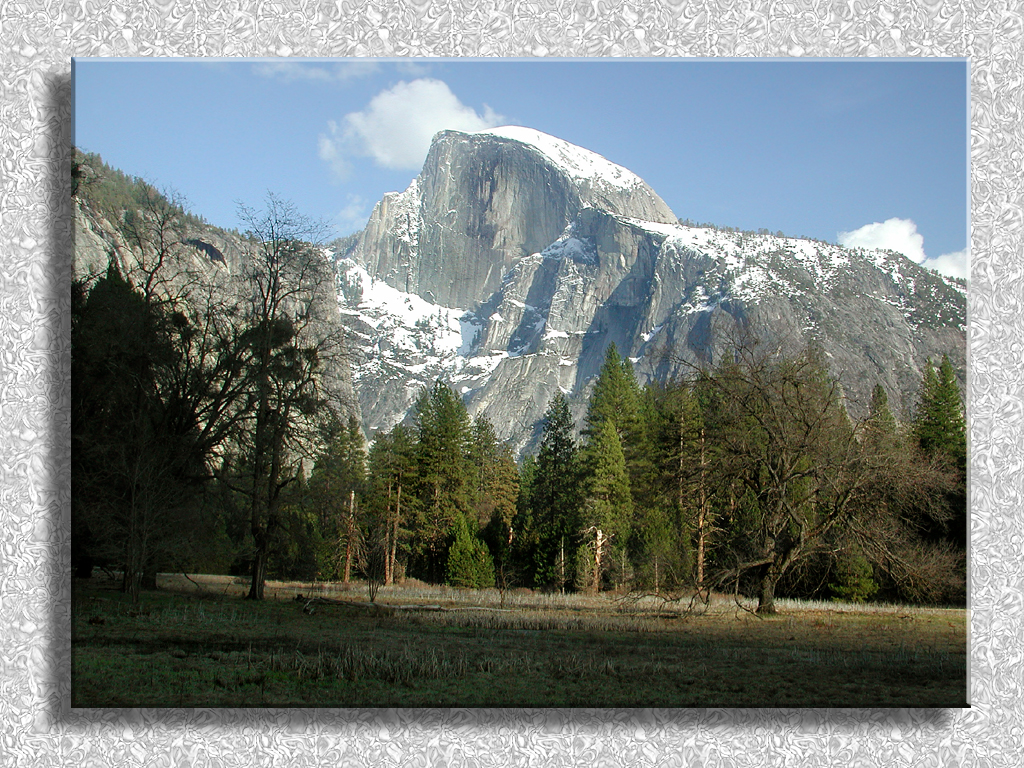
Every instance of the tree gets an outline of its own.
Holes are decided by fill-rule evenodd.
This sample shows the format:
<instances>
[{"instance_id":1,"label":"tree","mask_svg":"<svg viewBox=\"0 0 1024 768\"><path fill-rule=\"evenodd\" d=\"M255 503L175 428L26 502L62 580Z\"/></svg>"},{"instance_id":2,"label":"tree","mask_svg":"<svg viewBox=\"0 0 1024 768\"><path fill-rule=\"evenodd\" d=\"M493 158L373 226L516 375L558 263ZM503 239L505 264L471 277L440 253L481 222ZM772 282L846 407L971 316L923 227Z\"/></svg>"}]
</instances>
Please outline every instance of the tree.
<instances>
[{"instance_id":1,"label":"tree","mask_svg":"<svg viewBox=\"0 0 1024 768\"><path fill-rule=\"evenodd\" d=\"M353 562L360 539L358 514L364 489L366 470L366 453L362 434L357 420L352 415L344 425L336 423L329 426L324 448L317 459L310 476L307 494L311 510L315 516L320 543L317 559L317 575L320 579L349 581Z\"/></svg>"},{"instance_id":2,"label":"tree","mask_svg":"<svg viewBox=\"0 0 1024 768\"><path fill-rule=\"evenodd\" d=\"M889 407L887 393L880 383L873 388L868 420L873 430L884 435L896 435L898 424Z\"/></svg>"},{"instance_id":3,"label":"tree","mask_svg":"<svg viewBox=\"0 0 1024 768\"><path fill-rule=\"evenodd\" d=\"M233 422L229 404L240 389L233 365L235 349L212 343L212 325L178 301L140 290L122 276L117 260L111 260L106 274L90 288L79 282L73 290L72 323L72 426L75 546L76 558L86 564L93 555L119 563L123 569L125 590L137 602L146 573L154 583L157 567L183 568L208 555L211 543L218 538L219 517L202 512L202 484L210 477L212 457L229 435Z\"/></svg>"},{"instance_id":4,"label":"tree","mask_svg":"<svg viewBox=\"0 0 1024 768\"><path fill-rule=\"evenodd\" d=\"M123 568L123 588L137 603L144 570L172 536L174 523L166 510L175 509L174 499L181 498L188 447L171 436L160 389L161 369L172 364L175 351L166 317L127 282L114 261L84 298L81 290L73 307L72 344L73 409L72 413L73 481L76 487L75 510L79 532L91 536L93 553L115 559Z\"/></svg>"},{"instance_id":5,"label":"tree","mask_svg":"<svg viewBox=\"0 0 1024 768\"><path fill-rule=\"evenodd\" d=\"M79 394L73 409L78 486L88 500L88 487L112 489L132 474L133 524L106 529L124 547L147 518L145 545L133 545L125 570L127 586L137 597L138 567L154 581L157 567L186 567L203 550L211 525L224 524L223 516L203 507L203 487L220 467L219 477L228 478L230 465L246 472L232 487L247 494L256 551L253 568L260 573L251 595L260 597L268 547L280 525L280 492L295 479L301 452L309 457L314 424L322 415L321 364L332 351L322 320L323 308L334 307L333 282L327 261L300 237L304 221L288 206L271 197L265 217L243 208L253 226L242 274L196 269L186 239L188 227L203 223L185 212L181 199L107 169L95 158L108 178L81 186L83 212L105 227L105 218L113 222L109 273L90 290L77 286L73 345ZM125 487L106 493L109 510L124 509ZM78 177L86 179L87 156L78 162ZM87 516L105 505L82 503ZM120 470L112 458L121 453Z\"/></svg>"},{"instance_id":6,"label":"tree","mask_svg":"<svg viewBox=\"0 0 1024 768\"><path fill-rule=\"evenodd\" d=\"M477 526L493 557L495 576L499 588L504 589L516 580L512 560L512 550L514 535L514 520L517 514L520 488L520 478L511 447L497 439L494 428L484 416L477 416L472 423L468 461L473 484L471 505L473 513L471 522Z\"/></svg>"},{"instance_id":7,"label":"tree","mask_svg":"<svg viewBox=\"0 0 1024 768\"><path fill-rule=\"evenodd\" d=\"M417 438L415 451L418 505L414 536L414 552L420 574L433 584L443 581L446 556L455 517L468 513L470 508L471 474L467 459L470 439L470 421L464 404L448 386L438 380L430 390L424 389L415 405Z\"/></svg>"},{"instance_id":8,"label":"tree","mask_svg":"<svg viewBox=\"0 0 1024 768\"><path fill-rule=\"evenodd\" d=\"M564 394L557 392L545 412L542 441L537 459L530 497L537 540L535 553L536 583L561 589L572 577L572 568L567 559L566 552L570 558L580 544L582 493L580 486L581 476L577 445L574 436L575 427Z\"/></svg>"},{"instance_id":9,"label":"tree","mask_svg":"<svg viewBox=\"0 0 1024 768\"><path fill-rule=\"evenodd\" d=\"M633 505L622 446L613 421L609 419L603 422L584 452L587 481L582 523L584 537L593 537L590 567L591 577L587 580L589 591L596 592L600 589L602 569L606 564L605 557L613 552L624 558L628 539L632 529Z\"/></svg>"},{"instance_id":10,"label":"tree","mask_svg":"<svg viewBox=\"0 0 1024 768\"><path fill-rule=\"evenodd\" d=\"M116 485L110 473L132 474L136 512L152 506L151 532L162 531L160 536L149 538L141 578L132 567L125 568L126 586L137 600L138 580L155 585L156 568L187 567L220 535L211 530L221 516L215 511L198 512L204 484L210 479L220 451L231 442L244 413L239 405L250 388L245 373L246 346L223 275L195 269L185 239L188 228L202 222L185 211L183 198L105 167L97 156L76 156L78 178L92 180L78 189L82 213L105 229L111 221L108 272L89 288L90 278L76 285L74 317L79 332L73 332L74 386L81 395L74 404L76 485L84 503L88 496L87 486ZM107 429L95 405L106 398L107 412L119 414L107 426L120 422L120 433ZM104 505L76 504L81 518ZM124 543L125 530L107 526L107 532ZM119 470L110 451L123 453ZM91 464L105 449L106 458ZM131 372L124 367L130 357Z\"/></svg>"},{"instance_id":11,"label":"tree","mask_svg":"<svg viewBox=\"0 0 1024 768\"><path fill-rule=\"evenodd\" d=\"M244 457L244 474L236 488L248 497L253 551L249 599L263 599L268 550L281 524L281 493L300 476L301 456L311 454L311 439L329 401L321 379L325 358L337 351L340 339L332 333L322 311L331 305L332 280L328 266L318 246L324 228L299 214L292 205L268 194L264 212L240 206L240 216L247 226L248 249L243 277L247 300L244 309L244 340L247 351L247 377L251 386L241 411L245 416L238 442Z\"/></svg>"},{"instance_id":12,"label":"tree","mask_svg":"<svg viewBox=\"0 0 1024 768\"><path fill-rule=\"evenodd\" d=\"M919 400L912 426L913 436L926 456L948 463L959 479L956 486L946 497L950 519L947 526L935 521L931 527L932 538L945 538L962 549L966 549L967 525L966 470L967 451L966 438L966 423L961 396L953 368L948 356L944 355L937 372L930 359L926 361Z\"/></svg>"},{"instance_id":13,"label":"tree","mask_svg":"<svg viewBox=\"0 0 1024 768\"><path fill-rule=\"evenodd\" d=\"M188 262L186 244L188 224L184 213L186 202L182 196L169 190L159 191L148 183L140 181L135 184L134 204L121 212L118 228L129 250L129 254L124 254L124 264L128 275L136 284L147 301L161 300L171 302L188 297L201 278Z\"/></svg>"},{"instance_id":14,"label":"tree","mask_svg":"<svg viewBox=\"0 0 1024 768\"><path fill-rule=\"evenodd\" d=\"M704 376L721 401L721 460L728 473L742 483L740 528L732 546L734 564L720 575L736 583L752 575L758 598L758 613L774 613L776 587L785 575L817 553L842 550L856 544L863 552L888 553L890 566L906 561L891 544L905 538L906 528L900 525L897 514L934 496L943 479L911 456L880 452L861 439L860 430L846 417L837 386L813 349L792 357L756 354L753 348L737 349L737 361Z\"/></svg>"},{"instance_id":15,"label":"tree","mask_svg":"<svg viewBox=\"0 0 1024 768\"><path fill-rule=\"evenodd\" d=\"M519 486L515 512L507 533L503 531L496 532L498 538L507 540L508 544L506 548L496 547L494 549L498 556L496 579L503 595L508 586L514 583L530 586L535 585L534 577L536 573L536 555L540 541L533 509L533 491L537 470L536 455L529 454L524 457L518 470ZM489 539L492 543L495 537Z\"/></svg>"},{"instance_id":16,"label":"tree","mask_svg":"<svg viewBox=\"0 0 1024 768\"><path fill-rule=\"evenodd\" d=\"M966 426L960 392L949 357L944 355L937 373L930 359L926 361L919 401L914 420L914 433L923 451L928 455L945 454L959 468L966 465Z\"/></svg>"},{"instance_id":17,"label":"tree","mask_svg":"<svg viewBox=\"0 0 1024 768\"><path fill-rule=\"evenodd\" d=\"M508 528L515 513L519 487L519 477L510 445L498 441L493 425L483 416L478 416L473 420L470 430L467 459L471 476L470 497L474 520L479 528L487 527L495 517L502 528Z\"/></svg>"},{"instance_id":18,"label":"tree","mask_svg":"<svg viewBox=\"0 0 1024 768\"><path fill-rule=\"evenodd\" d=\"M384 584L389 585L400 580L399 546L407 542L411 532L403 525L414 516L417 499L408 489L415 486L415 446L412 436L406 427L399 423L388 433L377 435L369 454L369 506L371 517L370 524L376 531L375 536L382 539L385 553L384 572Z\"/></svg>"},{"instance_id":19,"label":"tree","mask_svg":"<svg viewBox=\"0 0 1024 768\"><path fill-rule=\"evenodd\" d=\"M606 348L605 359L591 394L583 432L585 437L590 437L599 430L604 422L612 421L622 441L638 431L640 418L640 392L629 360L620 356L614 343Z\"/></svg>"},{"instance_id":20,"label":"tree","mask_svg":"<svg viewBox=\"0 0 1024 768\"><path fill-rule=\"evenodd\" d=\"M453 542L448 552L446 568L446 582L453 586L480 589L493 587L495 583L494 565L486 546L471 530L465 515L458 514L453 523Z\"/></svg>"},{"instance_id":21,"label":"tree","mask_svg":"<svg viewBox=\"0 0 1024 768\"><path fill-rule=\"evenodd\" d=\"M662 584L676 586L692 582L700 588L704 583L706 561L714 528L714 503L717 486L715 447L707 426L713 409L698 382L678 381L648 386L650 445L648 452L652 469L647 485L647 499L639 504L635 537L639 539L636 545L641 554L638 562L643 576L640 587L658 592Z\"/></svg>"}]
</instances>

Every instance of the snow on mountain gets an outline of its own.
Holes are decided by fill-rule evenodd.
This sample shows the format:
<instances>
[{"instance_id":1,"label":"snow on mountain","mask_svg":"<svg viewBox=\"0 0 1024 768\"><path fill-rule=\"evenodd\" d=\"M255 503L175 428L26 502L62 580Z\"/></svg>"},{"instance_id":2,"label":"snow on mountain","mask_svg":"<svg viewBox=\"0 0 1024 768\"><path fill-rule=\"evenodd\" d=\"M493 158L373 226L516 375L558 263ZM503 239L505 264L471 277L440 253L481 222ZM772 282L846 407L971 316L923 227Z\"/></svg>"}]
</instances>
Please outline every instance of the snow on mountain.
<instances>
[{"instance_id":1,"label":"snow on mountain","mask_svg":"<svg viewBox=\"0 0 1024 768\"><path fill-rule=\"evenodd\" d=\"M364 420L371 429L389 428L402 419L422 387L429 387L438 379L444 380L464 395L477 388L510 353L504 351L476 354L485 321L466 309L440 306L413 294L400 291L373 277L350 258L337 261L339 310L348 328L355 354L351 367L353 380L360 397ZM382 414L378 405L384 392L393 393L400 390L404 408L396 409L390 403Z\"/></svg>"},{"instance_id":2,"label":"snow on mountain","mask_svg":"<svg viewBox=\"0 0 1024 768\"><path fill-rule=\"evenodd\" d=\"M641 383L685 375L696 365L715 365L730 353L730 341L747 333L770 345L813 342L822 347L856 417L863 413L875 384L883 384L901 418L913 407L924 361L948 353L959 371L965 367L966 291L964 284L932 273L902 255L778 235L682 225L661 198L636 175L596 154L530 128L508 126L471 134L443 130L435 138L421 173L405 192L387 194L377 205L349 260L339 262L340 302L356 346L353 375L368 435L405 418L419 390L440 378L462 394L472 416L482 414L520 451L534 446L544 411L555 391L570 393L575 416L579 419L609 343L631 360Z\"/></svg>"},{"instance_id":3,"label":"snow on mountain","mask_svg":"<svg viewBox=\"0 0 1024 768\"><path fill-rule=\"evenodd\" d=\"M902 254L885 250L848 247L821 241L758 233L648 222L632 218L622 217L629 224L665 238L662 247L666 253L682 259L688 253L698 252L720 260L728 285L730 298L753 302L772 296L794 297L812 292L825 293L834 289L840 279L847 277L857 265L874 267L900 288L898 305L910 314L917 287L914 273L919 267ZM936 278L966 297L966 286L960 282L935 274ZM963 331L966 317L957 323ZM703 309L699 303L693 311Z\"/></svg>"},{"instance_id":4,"label":"snow on mountain","mask_svg":"<svg viewBox=\"0 0 1024 768\"><path fill-rule=\"evenodd\" d=\"M477 132L473 135L491 135L509 139L525 144L538 151L554 163L568 175L579 180L598 180L609 185L627 189L645 186L643 180L628 170L610 161L598 154L537 130L519 126L503 126Z\"/></svg>"}]
</instances>

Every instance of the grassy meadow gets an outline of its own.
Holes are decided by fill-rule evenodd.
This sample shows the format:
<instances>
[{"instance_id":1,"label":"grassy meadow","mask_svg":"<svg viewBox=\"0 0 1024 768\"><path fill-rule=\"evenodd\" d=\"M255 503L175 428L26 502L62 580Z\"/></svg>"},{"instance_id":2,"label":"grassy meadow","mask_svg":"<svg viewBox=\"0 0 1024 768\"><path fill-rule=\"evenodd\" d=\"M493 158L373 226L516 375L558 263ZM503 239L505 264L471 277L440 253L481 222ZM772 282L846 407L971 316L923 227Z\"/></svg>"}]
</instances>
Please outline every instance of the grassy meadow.
<instances>
[{"instance_id":1,"label":"grassy meadow","mask_svg":"<svg viewBox=\"0 0 1024 768\"><path fill-rule=\"evenodd\" d=\"M703 614L686 614L688 605L647 598L634 602L614 597L468 590L414 584L382 588L372 606L362 585L267 584L268 599L260 603L242 600L247 585L230 577L160 577L160 591L145 593L136 607L117 589L119 583L102 575L73 584L72 707L966 707L966 610L779 601L780 614L762 619L738 607L731 597L716 596ZM326 597L342 603L296 601L297 594Z\"/></svg>"}]
</instances>

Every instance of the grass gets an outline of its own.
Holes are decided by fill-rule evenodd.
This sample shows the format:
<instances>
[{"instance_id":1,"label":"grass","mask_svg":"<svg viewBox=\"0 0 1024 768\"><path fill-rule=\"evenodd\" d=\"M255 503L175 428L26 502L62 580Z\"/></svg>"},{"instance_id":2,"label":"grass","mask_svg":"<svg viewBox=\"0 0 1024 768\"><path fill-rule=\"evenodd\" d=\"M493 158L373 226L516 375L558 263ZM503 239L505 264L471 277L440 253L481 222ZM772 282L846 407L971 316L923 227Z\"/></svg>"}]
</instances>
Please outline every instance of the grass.
<instances>
[{"instance_id":1,"label":"grass","mask_svg":"<svg viewBox=\"0 0 1024 768\"><path fill-rule=\"evenodd\" d=\"M966 610L780 602L781 614L763 620L737 608L730 599L715 599L706 614L692 617L661 601L620 602L605 596L554 595L461 590L423 585L385 588L372 608L320 603L307 615L296 593L366 601L365 589L270 583L263 603L243 602L244 586L226 577L202 577L200 590L182 578L162 578L160 591L143 594L141 605L133 607L108 579L75 580L73 595L72 704L76 707L493 707L966 707ZM424 610L397 609L398 605L422 605Z\"/></svg>"}]
</instances>

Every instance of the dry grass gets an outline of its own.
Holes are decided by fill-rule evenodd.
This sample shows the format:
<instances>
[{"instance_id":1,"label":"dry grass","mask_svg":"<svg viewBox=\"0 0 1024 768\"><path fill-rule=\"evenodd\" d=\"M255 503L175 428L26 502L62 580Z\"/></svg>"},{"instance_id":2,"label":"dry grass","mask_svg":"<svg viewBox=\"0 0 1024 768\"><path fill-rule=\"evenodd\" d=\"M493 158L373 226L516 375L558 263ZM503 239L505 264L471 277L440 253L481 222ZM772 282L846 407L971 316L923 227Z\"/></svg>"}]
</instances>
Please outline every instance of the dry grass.
<instances>
[{"instance_id":1,"label":"dry grass","mask_svg":"<svg viewBox=\"0 0 1024 768\"><path fill-rule=\"evenodd\" d=\"M382 589L373 608L362 607L367 594L361 585L267 584L268 601L258 604L238 600L246 588L227 577L195 577L199 587L180 577L161 579L161 592L145 594L140 611L132 608L105 580L76 581L73 606L73 705L78 706L758 706L958 707L966 704L966 611L957 610L780 602L781 614L762 620L738 608L730 598L716 597L703 615L687 615L684 607L653 599L632 602L609 597L467 590L412 584ZM312 615L304 613L297 594L352 601L350 605L316 604Z\"/></svg>"}]
</instances>

